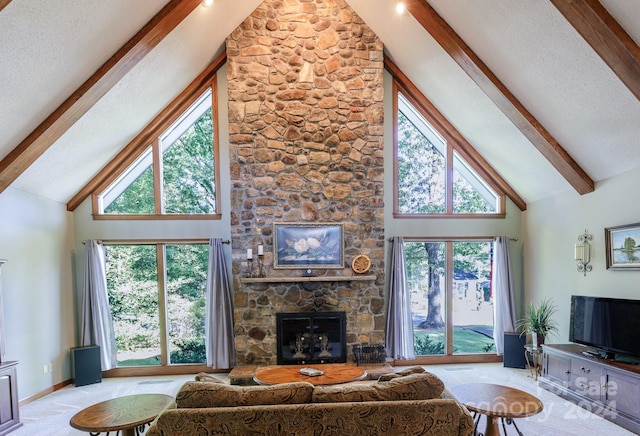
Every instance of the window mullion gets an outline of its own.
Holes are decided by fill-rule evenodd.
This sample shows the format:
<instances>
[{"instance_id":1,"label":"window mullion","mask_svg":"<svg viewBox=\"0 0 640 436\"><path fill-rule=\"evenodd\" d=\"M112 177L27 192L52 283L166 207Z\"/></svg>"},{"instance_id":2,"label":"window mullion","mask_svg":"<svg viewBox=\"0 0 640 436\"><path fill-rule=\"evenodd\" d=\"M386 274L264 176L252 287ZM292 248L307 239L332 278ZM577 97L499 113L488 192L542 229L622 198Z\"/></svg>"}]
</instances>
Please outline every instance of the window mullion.
<instances>
[{"instance_id":1,"label":"window mullion","mask_svg":"<svg viewBox=\"0 0 640 436\"><path fill-rule=\"evenodd\" d=\"M167 294L166 285L167 281L166 266L166 248L165 244L157 244L157 258L158 280L158 302L160 338L161 360L161 365L165 366L170 363L169 354L170 350L169 343L168 327L167 304Z\"/></svg>"},{"instance_id":2,"label":"window mullion","mask_svg":"<svg viewBox=\"0 0 640 436\"><path fill-rule=\"evenodd\" d=\"M154 188L154 195L155 199L154 206L155 213L159 215L164 213L163 188L162 146L160 138L156 138L153 144L153 148Z\"/></svg>"},{"instance_id":3,"label":"window mullion","mask_svg":"<svg viewBox=\"0 0 640 436\"><path fill-rule=\"evenodd\" d=\"M445 315L446 319L445 324L445 337L446 355L453 355L453 279L454 275L453 268L453 241L447 241L445 248L445 266L446 270L445 277Z\"/></svg>"},{"instance_id":4,"label":"window mullion","mask_svg":"<svg viewBox=\"0 0 640 436\"><path fill-rule=\"evenodd\" d=\"M453 148L451 144L447 142L446 147L446 157L445 161L446 175L446 181L445 179L446 186L445 190L446 194L445 200L446 206L446 214L453 214Z\"/></svg>"}]
</instances>

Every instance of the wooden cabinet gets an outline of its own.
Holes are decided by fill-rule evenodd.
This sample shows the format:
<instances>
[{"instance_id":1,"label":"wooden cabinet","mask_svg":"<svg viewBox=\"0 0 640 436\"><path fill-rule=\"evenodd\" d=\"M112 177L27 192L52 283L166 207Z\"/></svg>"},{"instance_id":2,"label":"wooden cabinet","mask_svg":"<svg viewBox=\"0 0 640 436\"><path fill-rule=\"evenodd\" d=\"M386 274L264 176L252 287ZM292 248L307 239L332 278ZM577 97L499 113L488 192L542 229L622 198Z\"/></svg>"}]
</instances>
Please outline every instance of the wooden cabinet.
<instances>
[{"instance_id":1,"label":"wooden cabinet","mask_svg":"<svg viewBox=\"0 0 640 436\"><path fill-rule=\"evenodd\" d=\"M14 430L22 425L19 420L19 405L18 405L16 361L7 361L0 364L0 435L4 435Z\"/></svg>"},{"instance_id":2,"label":"wooden cabinet","mask_svg":"<svg viewBox=\"0 0 640 436\"><path fill-rule=\"evenodd\" d=\"M540 379L540 386L585 408L611 421L636 433L640 433L640 365L635 365L602 359L583 354L593 350L587 347L573 344L564 344L560 345L543 345L543 370Z\"/></svg>"},{"instance_id":3,"label":"wooden cabinet","mask_svg":"<svg viewBox=\"0 0 640 436\"><path fill-rule=\"evenodd\" d=\"M568 385L571 371L570 372L571 361L570 357L562 354L550 353L545 353L543 347L543 368L541 377L544 377L552 382L562 385Z\"/></svg>"}]
</instances>

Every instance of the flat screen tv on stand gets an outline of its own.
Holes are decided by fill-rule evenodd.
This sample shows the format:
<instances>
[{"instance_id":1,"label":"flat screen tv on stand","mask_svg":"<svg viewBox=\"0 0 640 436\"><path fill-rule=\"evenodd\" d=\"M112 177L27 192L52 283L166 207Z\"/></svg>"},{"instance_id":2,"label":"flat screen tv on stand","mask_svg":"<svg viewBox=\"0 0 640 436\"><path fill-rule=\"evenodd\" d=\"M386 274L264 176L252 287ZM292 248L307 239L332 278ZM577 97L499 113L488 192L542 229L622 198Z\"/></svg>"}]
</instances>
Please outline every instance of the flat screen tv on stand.
<instances>
[{"instance_id":1,"label":"flat screen tv on stand","mask_svg":"<svg viewBox=\"0 0 640 436\"><path fill-rule=\"evenodd\" d=\"M584 354L590 354L605 359L611 359L622 362L636 364L640 363L640 300L620 299L614 298L572 295L571 300L571 307L569 341L597 349L593 352L587 350Z\"/></svg>"}]
</instances>

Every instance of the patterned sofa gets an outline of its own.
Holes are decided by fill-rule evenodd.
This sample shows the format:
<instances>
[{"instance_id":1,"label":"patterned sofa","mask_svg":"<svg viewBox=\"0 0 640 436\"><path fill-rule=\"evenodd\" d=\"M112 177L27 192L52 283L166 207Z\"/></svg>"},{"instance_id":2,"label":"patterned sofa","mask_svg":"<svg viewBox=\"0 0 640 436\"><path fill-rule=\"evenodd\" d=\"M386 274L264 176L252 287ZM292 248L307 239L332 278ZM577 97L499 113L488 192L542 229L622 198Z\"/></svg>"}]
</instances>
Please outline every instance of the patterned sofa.
<instances>
[{"instance_id":1,"label":"patterned sofa","mask_svg":"<svg viewBox=\"0 0 640 436\"><path fill-rule=\"evenodd\" d=\"M435 436L472 435L474 423L470 413L446 391L441 379L417 367L399 373L382 376L378 381L371 384L351 384L332 386L314 386L307 382L286 383L269 386L230 386L204 374L199 374L194 381L185 383L177 394L175 401L156 418L147 432L147 436L240 435L349 435L353 436L386 435L431 435Z\"/></svg>"}]
</instances>

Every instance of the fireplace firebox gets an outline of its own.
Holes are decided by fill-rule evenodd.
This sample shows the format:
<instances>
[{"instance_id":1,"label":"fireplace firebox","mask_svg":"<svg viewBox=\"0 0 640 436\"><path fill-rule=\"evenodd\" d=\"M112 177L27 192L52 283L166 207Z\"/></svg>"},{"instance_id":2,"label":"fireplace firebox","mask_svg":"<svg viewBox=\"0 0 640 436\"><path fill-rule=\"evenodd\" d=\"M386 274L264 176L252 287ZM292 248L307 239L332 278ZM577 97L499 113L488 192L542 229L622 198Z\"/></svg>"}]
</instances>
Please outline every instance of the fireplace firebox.
<instances>
[{"instance_id":1,"label":"fireplace firebox","mask_svg":"<svg viewBox=\"0 0 640 436\"><path fill-rule=\"evenodd\" d=\"M277 348L277 364L339 363L346 363L346 312L305 312L301 313L276 313Z\"/></svg>"}]
</instances>

